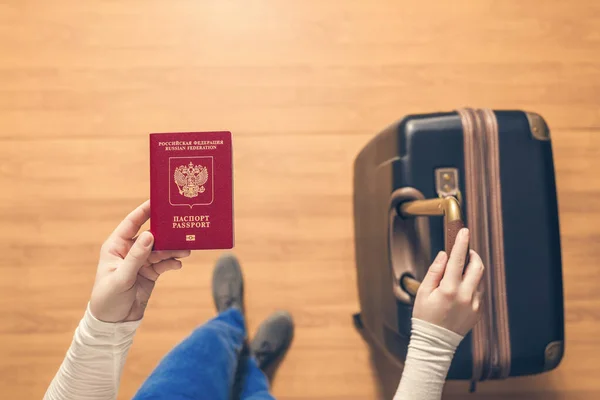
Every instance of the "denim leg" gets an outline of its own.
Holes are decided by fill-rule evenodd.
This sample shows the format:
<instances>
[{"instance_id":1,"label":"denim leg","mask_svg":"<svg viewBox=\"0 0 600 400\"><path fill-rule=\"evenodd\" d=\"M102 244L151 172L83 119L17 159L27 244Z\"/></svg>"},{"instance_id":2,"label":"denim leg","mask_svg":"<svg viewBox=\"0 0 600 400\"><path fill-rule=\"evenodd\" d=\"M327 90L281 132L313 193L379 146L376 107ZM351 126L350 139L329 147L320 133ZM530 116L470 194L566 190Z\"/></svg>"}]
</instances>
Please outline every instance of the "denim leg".
<instances>
[{"instance_id":1,"label":"denim leg","mask_svg":"<svg viewBox=\"0 0 600 400\"><path fill-rule=\"evenodd\" d=\"M243 386L241 397L242 400L276 400L269 392L269 383L267 378L257 365L256 360L252 357L247 357L244 363L245 380Z\"/></svg>"},{"instance_id":2,"label":"denim leg","mask_svg":"<svg viewBox=\"0 0 600 400\"><path fill-rule=\"evenodd\" d=\"M239 310L232 308L222 313L197 329L168 353L142 385L132 400L160 400L164 399L175 400L190 399L197 400L226 400L230 398L238 363L238 356L244 344L246 334L243 314Z\"/></svg>"}]
</instances>

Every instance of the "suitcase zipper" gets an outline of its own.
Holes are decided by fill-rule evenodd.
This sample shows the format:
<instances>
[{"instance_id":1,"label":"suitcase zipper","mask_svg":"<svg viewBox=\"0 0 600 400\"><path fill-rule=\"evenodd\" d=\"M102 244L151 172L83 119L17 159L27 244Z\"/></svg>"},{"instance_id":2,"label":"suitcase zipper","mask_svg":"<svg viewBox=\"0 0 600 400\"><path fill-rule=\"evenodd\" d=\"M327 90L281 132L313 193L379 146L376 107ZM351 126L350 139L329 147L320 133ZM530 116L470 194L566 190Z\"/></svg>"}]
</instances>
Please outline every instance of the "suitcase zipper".
<instances>
[{"instance_id":1,"label":"suitcase zipper","mask_svg":"<svg viewBox=\"0 0 600 400\"><path fill-rule=\"evenodd\" d=\"M507 378L510 371L510 344L506 298L506 293L503 240L501 191L499 171L499 151L497 122L493 110L482 110L464 109L458 111L463 125L465 164L466 196L468 200L467 215L468 222L472 227L472 247L479 253L487 267L482 284L486 290L482 309L482 318L472 331L473 370L471 391L475 391L475 385L477 381L493 378Z\"/></svg>"},{"instance_id":2,"label":"suitcase zipper","mask_svg":"<svg viewBox=\"0 0 600 400\"><path fill-rule=\"evenodd\" d=\"M478 157L479 163L477 172L481 171L480 175L480 193L476 194L481 200L482 206L476 217L482 223L480 234L481 235L480 248L485 255L483 259L487 266L487 274L485 275L486 285L486 290L485 294L487 307L482 317L486 319L488 362L486 368L480 379L485 380L491 378L497 368L499 358L498 351L498 342L496 324L494 317L496 314L494 305L495 291L495 274L496 266L493 259L493 241L490 237L491 230L490 209L490 202L491 194L489 177L491 165L489 163L490 159L489 146L490 138L488 127L482 115L481 110L472 111L477 122L477 127L475 134L478 140L478 145L475 156Z\"/></svg>"},{"instance_id":3,"label":"suitcase zipper","mask_svg":"<svg viewBox=\"0 0 600 400\"><path fill-rule=\"evenodd\" d=\"M484 211L485 207L484 200L486 196L477 193L485 183L481 172L485 170L482 166L481 135L476 134L482 130L473 110L469 109L458 110L462 121L464 141L465 183L467 203L467 221L471 228L471 246L481 257L486 265L489 265L487 250L488 246L484 245L487 228L485 224L486 220ZM483 378L485 367L489 365L490 349L490 336L491 332L488 318L490 314L489 309L490 305L489 292L489 268L486 268L482 284L485 290L486 295L482 304L482 317L472 330L472 348L473 366L471 391L475 391L475 383Z\"/></svg>"},{"instance_id":4,"label":"suitcase zipper","mask_svg":"<svg viewBox=\"0 0 600 400\"><path fill-rule=\"evenodd\" d=\"M491 229L490 248L492 249L493 281L495 309L494 314L496 318L496 342L497 352L496 362L489 376L503 380L509 376L511 359L510 352L510 331L508 323L508 314L505 273L502 206L499 155L499 135L496 117L492 110L486 109L481 111L482 118L485 122L487 138L487 158L488 164L486 169L488 173L488 196L490 203L489 214Z\"/></svg>"}]
</instances>

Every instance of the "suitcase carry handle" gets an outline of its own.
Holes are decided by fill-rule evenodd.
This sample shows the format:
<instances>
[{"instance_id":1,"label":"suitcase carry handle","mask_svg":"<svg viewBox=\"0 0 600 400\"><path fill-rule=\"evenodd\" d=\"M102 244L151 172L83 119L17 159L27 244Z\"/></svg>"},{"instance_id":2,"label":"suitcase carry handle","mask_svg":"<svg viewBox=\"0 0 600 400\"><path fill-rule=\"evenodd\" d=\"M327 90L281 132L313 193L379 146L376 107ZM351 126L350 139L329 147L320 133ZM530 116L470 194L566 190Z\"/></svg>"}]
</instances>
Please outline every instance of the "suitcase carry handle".
<instances>
[{"instance_id":1,"label":"suitcase carry handle","mask_svg":"<svg viewBox=\"0 0 600 400\"><path fill-rule=\"evenodd\" d=\"M405 217L424 216L444 216L444 234L445 252L449 255L454 245L458 232L465 226L463 220L460 203L454 196L450 196L441 198L409 201L400 204L399 209L400 214ZM414 278L408 275L404 275L401 279L400 286L408 293L412 296L416 296L418 290L421 282ZM468 253L467 255L467 264L468 262Z\"/></svg>"}]
</instances>

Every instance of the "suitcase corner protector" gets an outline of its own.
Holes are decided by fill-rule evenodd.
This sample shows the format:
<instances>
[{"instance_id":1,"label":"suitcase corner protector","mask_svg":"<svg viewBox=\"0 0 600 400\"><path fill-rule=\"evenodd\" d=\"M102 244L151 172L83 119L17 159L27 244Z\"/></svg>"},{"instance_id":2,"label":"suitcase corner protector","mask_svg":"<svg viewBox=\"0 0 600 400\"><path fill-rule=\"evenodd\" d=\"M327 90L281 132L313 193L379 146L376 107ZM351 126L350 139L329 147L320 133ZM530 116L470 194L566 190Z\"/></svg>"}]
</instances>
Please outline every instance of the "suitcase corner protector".
<instances>
[{"instance_id":1,"label":"suitcase corner protector","mask_svg":"<svg viewBox=\"0 0 600 400\"><path fill-rule=\"evenodd\" d=\"M564 341L558 340L549 343L546 347L544 353L544 371L549 371L555 369L559 365L563 358L564 354Z\"/></svg>"},{"instance_id":2,"label":"suitcase corner protector","mask_svg":"<svg viewBox=\"0 0 600 400\"><path fill-rule=\"evenodd\" d=\"M549 128L547 124L542 116L536 113L532 112L525 112L529 125L531 134L534 139L541 141L550 141L550 132Z\"/></svg>"}]
</instances>

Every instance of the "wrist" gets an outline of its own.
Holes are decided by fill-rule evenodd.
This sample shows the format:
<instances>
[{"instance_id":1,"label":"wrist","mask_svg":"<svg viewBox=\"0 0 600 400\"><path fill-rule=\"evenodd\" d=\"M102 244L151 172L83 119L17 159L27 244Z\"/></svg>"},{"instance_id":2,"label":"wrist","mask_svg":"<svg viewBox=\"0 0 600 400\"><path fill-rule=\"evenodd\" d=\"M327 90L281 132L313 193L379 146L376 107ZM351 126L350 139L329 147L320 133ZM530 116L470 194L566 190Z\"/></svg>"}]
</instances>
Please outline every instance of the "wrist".
<instances>
[{"instance_id":1,"label":"wrist","mask_svg":"<svg viewBox=\"0 0 600 400\"><path fill-rule=\"evenodd\" d=\"M455 350L464 338L464 336L442 326L414 316L411 320L411 333L417 340L430 342L435 348L441 348L451 350Z\"/></svg>"},{"instance_id":2,"label":"wrist","mask_svg":"<svg viewBox=\"0 0 600 400\"><path fill-rule=\"evenodd\" d=\"M84 317L82 321L88 331L99 334L112 334L117 330L122 333L134 332L140 325L142 320L121 322L108 322L97 318L93 312L89 302L88 302Z\"/></svg>"}]
</instances>

